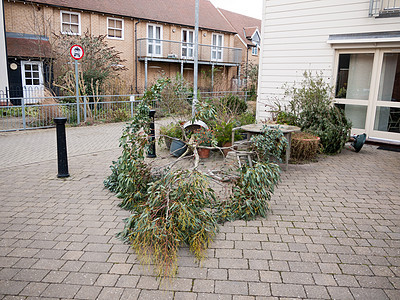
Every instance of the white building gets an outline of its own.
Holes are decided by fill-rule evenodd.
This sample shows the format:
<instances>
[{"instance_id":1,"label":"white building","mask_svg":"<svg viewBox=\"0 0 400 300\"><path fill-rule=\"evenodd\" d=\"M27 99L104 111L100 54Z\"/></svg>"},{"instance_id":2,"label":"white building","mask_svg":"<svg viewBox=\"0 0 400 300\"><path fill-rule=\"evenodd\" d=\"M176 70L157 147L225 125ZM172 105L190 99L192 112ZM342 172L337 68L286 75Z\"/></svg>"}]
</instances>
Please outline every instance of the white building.
<instances>
[{"instance_id":1,"label":"white building","mask_svg":"<svg viewBox=\"0 0 400 300\"><path fill-rule=\"evenodd\" d=\"M8 87L7 64L6 44L5 40L4 15L3 1L0 1L0 71L0 98L2 98L3 97L1 91L5 92L7 87Z\"/></svg>"},{"instance_id":2,"label":"white building","mask_svg":"<svg viewBox=\"0 0 400 300\"><path fill-rule=\"evenodd\" d=\"M260 59L259 94L257 108L257 119L264 119L270 117L270 107L277 99L281 101L283 92L282 86L285 82L291 84L295 81L301 81L304 71L322 71L328 82L335 87L335 102L345 108L346 114L353 123L353 134L366 132L370 140L400 143L400 0L285 0L263 0L262 39L262 54Z\"/></svg>"}]
</instances>

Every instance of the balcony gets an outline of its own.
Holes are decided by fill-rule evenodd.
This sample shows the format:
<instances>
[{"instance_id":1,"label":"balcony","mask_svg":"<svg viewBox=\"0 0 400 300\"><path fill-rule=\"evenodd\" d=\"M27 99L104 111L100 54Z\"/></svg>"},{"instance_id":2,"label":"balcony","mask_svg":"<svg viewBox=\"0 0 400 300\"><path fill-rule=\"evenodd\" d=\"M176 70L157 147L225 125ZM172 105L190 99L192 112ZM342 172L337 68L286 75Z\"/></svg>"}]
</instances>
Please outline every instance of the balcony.
<instances>
[{"instance_id":1,"label":"balcony","mask_svg":"<svg viewBox=\"0 0 400 300\"><path fill-rule=\"evenodd\" d=\"M139 60L184 63L193 63L194 59L194 43L187 43L165 40L150 39L146 38L137 39L138 58ZM220 47L216 46L199 44L199 51L198 58L199 64L219 65L232 66L236 66L241 63L242 53L240 48Z\"/></svg>"},{"instance_id":2,"label":"balcony","mask_svg":"<svg viewBox=\"0 0 400 300\"><path fill-rule=\"evenodd\" d=\"M399 17L400 15L400 0L370 0L370 3L369 16L378 17Z\"/></svg>"}]
</instances>

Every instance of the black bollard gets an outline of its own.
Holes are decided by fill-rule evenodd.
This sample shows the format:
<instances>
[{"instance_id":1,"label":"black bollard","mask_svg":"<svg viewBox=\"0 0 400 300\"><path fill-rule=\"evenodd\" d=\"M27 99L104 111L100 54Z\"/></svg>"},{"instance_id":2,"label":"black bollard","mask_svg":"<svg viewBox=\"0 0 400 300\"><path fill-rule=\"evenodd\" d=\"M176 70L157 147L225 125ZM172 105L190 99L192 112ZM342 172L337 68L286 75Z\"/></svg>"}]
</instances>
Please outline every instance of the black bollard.
<instances>
[{"instance_id":1,"label":"black bollard","mask_svg":"<svg viewBox=\"0 0 400 300\"><path fill-rule=\"evenodd\" d=\"M54 121L56 125L57 143L57 147L58 167L58 173L57 177L62 178L69 177L68 166L67 154L66 139L65 124L67 120L67 118L63 117L57 117L59 118L54 118Z\"/></svg>"},{"instance_id":2,"label":"black bollard","mask_svg":"<svg viewBox=\"0 0 400 300\"><path fill-rule=\"evenodd\" d=\"M150 123L150 137L151 143L148 150L147 155L148 158L154 158L156 157L155 132L155 128L154 117L156 112L155 110L151 110L149 111Z\"/></svg>"}]
</instances>

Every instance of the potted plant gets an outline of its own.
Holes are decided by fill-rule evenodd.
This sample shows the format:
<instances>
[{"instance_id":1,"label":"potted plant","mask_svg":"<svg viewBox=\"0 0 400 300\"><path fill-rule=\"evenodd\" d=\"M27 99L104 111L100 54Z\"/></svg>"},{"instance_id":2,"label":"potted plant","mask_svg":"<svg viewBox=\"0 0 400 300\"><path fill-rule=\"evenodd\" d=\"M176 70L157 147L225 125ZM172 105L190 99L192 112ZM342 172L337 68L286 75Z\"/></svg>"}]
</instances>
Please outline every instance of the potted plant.
<instances>
[{"instance_id":1,"label":"potted plant","mask_svg":"<svg viewBox=\"0 0 400 300\"><path fill-rule=\"evenodd\" d=\"M183 140L183 134L181 126L177 123L175 123L171 122L170 124L163 126L160 127L160 134L161 136L159 140L161 144L162 143L164 142L168 150L169 148L170 150L171 143L173 139L174 138Z\"/></svg>"},{"instance_id":2,"label":"potted plant","mask_svg":"<svg viewBox=\"0 0 400 300\"><path fill-rule=\"evenodd\" d=\"M232 129L237 125L233 122L220 122L222 123L216 125L215 128L215 137L219 147L231 147L232 145ZM241 135L237 130L235 133L235 140L240 140L242 139ZM223 152L226 157L227 153L231 150L227 149L223 149Z\"/></svg>"},{"instance_id":3,"label":"potted plant","mask_svg":"<svg viewBox=\"0 0 400 300\"><path fill-rule=\"evenodd\" d=\"M307 132L293 132L291 140L291 151L290 157L295 161L308 161L314 159L320 149L320 138Z\"/></svg>"},{"instance_id":4,"label":"potted plant","mask_svg":"<svg viewBox=\"0 0 400 300\"><path fill-rule=\"evenodd\" d=\"M206 129L202 127L202 128L199 129L194 131L192 137L195 144L199 147L198 149L199 157L202 158L208 158L210 153L210 149L200 147L208 147L215 146L217 142L216 142L214 134L212 130L210 129Z\"/></svg>"}]
</instances>

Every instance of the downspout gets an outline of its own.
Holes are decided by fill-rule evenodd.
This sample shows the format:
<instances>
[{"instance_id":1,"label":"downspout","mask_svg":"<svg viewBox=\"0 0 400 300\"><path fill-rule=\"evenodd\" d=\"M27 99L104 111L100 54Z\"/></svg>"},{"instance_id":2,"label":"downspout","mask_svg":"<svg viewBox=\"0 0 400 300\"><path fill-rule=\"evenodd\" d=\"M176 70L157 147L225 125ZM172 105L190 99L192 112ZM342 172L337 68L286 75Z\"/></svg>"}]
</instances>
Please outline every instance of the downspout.
<instances>
[{"instance_id":1,"label":"downspout","mask_svg":"<svg viewBox=\"0 0 400 300\"><path fill-rule=\"evenodd\" d=\"M246 92L247 92L247 88L248 76L248 65L249 53L248 55L249 49L250 48L247 44L246 49L246 68L245 83Z\"/></svg>"},{"instance_id":2,"label":"downspout","mask_svg":"<svg viewBox=\"0 0 400 300\"><path fill-rule=\"evenodd\" d=\"M137 41L137 25L141 22L140 18L136 23L135 21L135 27L134 31L135 37L135 90L137 94L139 94L138 89L138 69L137 71L138 63L138 58Z\"/></svg>"},{"instance_id":3,"label":"downspout","mask_svg":"<svg viewBox=\"0 0 400 300\"><path fill-rule=\"evenodd\" d=\"M2 8L3 20L4 36L5 52L6 68L7 80L5 88L5 98L7 98L10 96L8 90L10 89L9 82L9 77L8 62L8 58L7 43L6 32L5 13L4 3L1 4ZM7 100L7 106L8 104L8 98ZM0 97L1 99L1 95Z\"/></svg>"}]
</instances>

